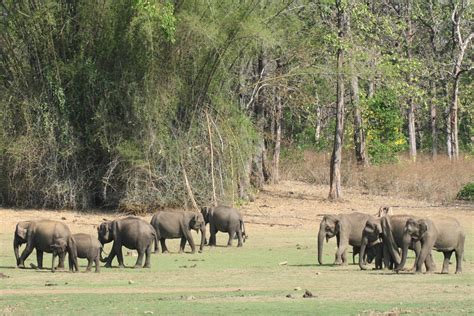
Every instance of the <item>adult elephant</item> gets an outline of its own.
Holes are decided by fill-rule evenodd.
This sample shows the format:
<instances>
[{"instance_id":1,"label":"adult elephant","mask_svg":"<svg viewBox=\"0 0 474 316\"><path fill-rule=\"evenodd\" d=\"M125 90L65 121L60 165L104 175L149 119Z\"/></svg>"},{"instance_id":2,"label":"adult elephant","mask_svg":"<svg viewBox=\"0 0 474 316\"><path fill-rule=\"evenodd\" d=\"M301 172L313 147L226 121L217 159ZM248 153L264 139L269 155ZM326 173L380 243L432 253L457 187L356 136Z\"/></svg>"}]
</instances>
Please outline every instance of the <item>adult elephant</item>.
<instances>
[{"instance_id":1,"label":"adult elephant","mask_svg":"<svg viewBox=\"0 0 474 316\"><path fill-rule=\"evenodd\" d=\"M238 247L242 247L247 237L244 222L242 216L238 210L234 208L226 206L219 206L215 207L202 207L201 212L206 224L209 223L210 227L210 231L209 246L216 246L216 235L219 231L228 233L229 237L227 246L232 246L232 241L235 234L238 238Z\"/></svg>"},{"instance_id":2,"label":"adult elephant","mask_svg":"<svg viewBox=\"0 0 474 316\"><path fill-rule=\"evenodd\" d=\"M14 236L13 246L18 268L24 268L24 262L35 248L36 249L37 259L37 267L42 270L43 266L43 252L52 253L53 251L51 247L53 246L57 240L64 240L66 246L64 251L68 253L70 259L69 270L71 271L78 270L77 255L77 250L75 241L70 230L67 225L61 222L52 220L37 220L33 221L25 221L17 223ZM64 254L60 256L59 268L64 268ZM26 247L19 257L19 247L24 243L26 243Z\"/></svg>"},{"instance_id":3,"label":"adult elephant","mask_svg":"<svg viewBox=\"0 0 474 316\"><path fill-rule=\"evenodd\" d=\"M405 224L411 216L409 215L394 215L392 216L384 216L380 218L371 218L367 221L363 231L361 247L361 256L365 253L367 246L382 239L383 252L383 261L385 268L389 268L394 264L398 265L401 261L400 257L399 248L403 248L403 240ZM414 251L417 258L421 249L420 242L410 242L408 248ZM424 262L426 267L427 271L432 271L435 267L431 256L428 256ZM363 261L359 260L359 265L362 270L368 269Z\"/></svg>"},{"instance_id":4,"label":"adult elephant","mask_svg":"<svg viewBox=\"0 0 474 316\"><path fill-rule=\"evenodd\" d=\"M201 233L201 241L199 249L199 252L202 252L206 236L206 225L202 213L188 211L178 212L173 212L159 211L153 215L150 223L156 231L157 237L161 244L163 253L168 252L165 241L166 239L181 238L180 249L180 253L184 252L186 242L188 242L193 253L195 253L195 246L191 231L191 230L200 231ZM158 252L158 244L155 242L155 252Z\"/></svg>"},{"instance_id":5,"label":"adult elephant","mask_svg":"<svg viewBox=\"0 0 474 316\"><path fill-rule=\"evenodd\" d=\"M319 264L323 264L322 260L324 239L328 240L333 237L337 237L337 247L335 264L347 264L346 252L346 248L350 245L354 247L361 247L362 232L368 219L373 216L363 213L355 212L350 214L329 215L325 215L321 221L318 236L318 260ZM364 258L363 254L358 257Z\"/></svg>"},{"instance_id":6,"label":"adult elephant","mask_svg":"<svg viewBox=\"0 0 474 316\"><path fill-rule=\"evenodd\" d=\"M134 268L139 268L142 266L143 258L146 255L144 268L150 268L150 260L153 242L158 243L157 236L154 228L147 222L135 216L130 216L121 219L103 222L97 229L98 231L98 239L102 245L114 241L112 249L108 257L101 261L106 262L105 267L111 267L111 263L116 255L117 257L120 268L124 268L122 249L122 245L129 249L136 249L138 253L138 257Z\"/></svg>"},{"instance_id":7,"label":"adult elephant","mask_svg":"<svg viewBox=\"0 0 474 316\"><path fill-rule=\"evenodd\" d=\"M401 263L397 266L396 271L402 270L406 262L407 251L411 242L421 242L421 251L415 262L416 268L416 273L422 272L422 266L427 257L431 256L431 250L434 249L444 254L444 259L441 273L449 273L449 263L452 253L455 252L456 256L456 273L462 273L462 262L464 250L465 233L459 222L455 218L432 219L421 219L409 218L406 222L403 237L403 247Z\"/></svg>"}]
</instances>

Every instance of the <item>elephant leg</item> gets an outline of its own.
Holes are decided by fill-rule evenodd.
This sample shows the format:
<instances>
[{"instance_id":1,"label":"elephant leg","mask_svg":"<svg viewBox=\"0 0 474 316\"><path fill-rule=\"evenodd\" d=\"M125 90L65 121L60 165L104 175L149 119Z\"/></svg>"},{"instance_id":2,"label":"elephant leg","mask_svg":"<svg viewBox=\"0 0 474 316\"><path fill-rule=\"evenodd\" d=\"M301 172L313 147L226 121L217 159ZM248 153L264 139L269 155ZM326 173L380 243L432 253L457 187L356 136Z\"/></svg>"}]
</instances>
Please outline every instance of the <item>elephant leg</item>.
<instances>
[{"instance_id":1,"label":"elephant leg","mask_svg":"<svg viewBox=\"0 0 474 316\"><path fill-rule=\"evenodd\" d=\"M233 240L234 234L235 236L235 231L231 230L229 230L228 235L229 235L229 239L227 245L228 247L232 246Z\"/></svg>"},{"instance_id":2,"label":"elephant leg","mask_svg":"<svg viewBox=\"0 0 474 316\"><path fill-rule=\"evenodd\" d=\"M339 244L339 246L336 252L336 257L335 264L338 265L345 265L347 264L347 260L346 253L347 244L346 242L341 240Z\"/></svg>"},{"instance_id":3,"label":"elephant leg","mask_svg":"<svg viewBox=\"0 0 474 316\"><path fill-rule=\"evenodd\" d=\"M151 262L150 264L152 250L151 245L151 244L146 248L145 257L145 263L143 267L146 268L151 268Z\"/></svg>"},{"instance_id":4,"label":"elephant leg","mask_svg":"<svg viewBox=\"0 0 474 316\"><path fill-rule=\"evenodd\" d=\"M138 255L137 261L136 262L134 268L141 268L142 266L143 259L145 252L143 249L137 249Z\"/></svg>"},{"instance_id":5,"label":"elephant leg","mask_svg":"<svg viewBox=\"0 0 474 316\"><path fill-rule=\"evenodd\" d=\"M454 251L445 251L444 253L443 251L444 257L443 265L441 273L444 274L448 274L449 272L449 263L451 256L453 252Z\"/></svg>"},{"instance_id":6,"label":"elephant leg","mask_svg":"<svg viewBox=\"0 0 474 316\"><path fill-rule=\"evenodd\" d=\"M28 257L30 255L34 248L31 244L27 244L26 248L23 251L19 259L19 262L18 267L23 268L24 268L24 262Z\"/></svg>"},{"instance_id":7,"label":"elephant leg","mask_svg":"<svg viewBox=\"0 0 474 316\"><path fill-rule=\"evenodd\" d=\"M162 249L162 253L167 253L169 252L166 246L165 240L166 240L165 238L161 238L160 241L160 242Z\"/></svg>"},{"instance_id":8,"label":"elephant leg","mask_svg":"<svg viewBox=\"0 0 474 316\"><path fill-rule=\"evenodd\" d=\"M120 245L116 245L116 242L114 242L114 246L113 247L115 251L118 260L119 266L119 268L123 268L125 267L124 264L122 249L121 243Z\"/></svg>"},{"instance_id":9,"label":"elephant leg","mask_svg":"<svg viewBox=\"0 0 474 316\"><path fill-rule=\"evenodd\" d=\"M209 246L216 246L216 236L217 230L215 226L211 223L210 224L210 231Z\"/></svg>"},{"instance_id":10,"label":"elephant leg","mask_svg":"<svg viewBox=\"0 0 474 316\"><path fill-rule=\"evenodd\" d=\"M43 269L43 251L41 251L37 249L36 250L36 254L38 267L36 268L40 269ZM53 260L55 256L53 254Z\"/></svg>"},{"instance_id":11,"label":"elephant leg","mask_svg":"<svg viewBox=\"0 0 474 316\"><path fill-rule=\"evenodd\" d=\"M184 238L184 244L182 244L182 251L184 251L185 246L186 242L186 240L189 244L191 248L191 252L194 254L196 250L195 248L195 244L190 230L186 231L185 230L184 234L183 238ZM181 242L183 242L183 240L182 238Z\"/></svg>"},{"instance_id":12,"label":"elephant leg","mask_svg":"<svg viewBox=\"0 0 474 316\"><path fill-rule=\"evenodd\" d=\"M57 268L62 270L65 269L65 259L66 253L64 252L65 253L61 253L57 256L59 256L59 261L58 266Z\"/></svg>"},{"instance_id":13,"label":"elephant leg","mask_svg":"<svg viewBox=\"0 0 474 316\"><path fill-rule=\"evenodd\" d=\"M179 253L183 253L185 248L186 242L186 240L187 242L186 237L182 236L184 237L181 237L180 244L180 248ZM193 252L194 254L194 251Z\"/></svg>"},{"instance_id":14,"label":"elephant leg","mask_svg":"<svg viewBox=\"0 0 474 316\"><path fill-rule=\"evenodd\" d=\"M237 247L242 247L243 245L243 238L242 231L240 228L237 232L238 239L238 243Z\"/></svg>"},{"instance_id":15,"label":"elephant leg","mask_svg":"<svg viewBox=\"0 0 474 316\"><path fill-rule=\"evenodd\" d=\"M105 265L105 267L109 268L113 265L111 265L113 260L116 255L116 252L113 246L112 249L108 257L107 256L107 261Z\"/></svg>"},{"instance_id":16,"label":"elephant leg","mask_svg":"<svg viewBox=\"0 0 474 316\"><path fill-rule=\"evenodd\" d=\"M462 273L462 268L463 252L458 249L455 250L456 260L456 269L455 273L458 274Z\"/></svg>"},{"instance_id":17,"label":"elephant leg","mask_svg":"<svg viewBox=\"0 0 474 316\"><path fill-rule=\"evenodd\" d=\"M95 272L98 273L100 272L100 253L98 254L97 255L94 260L95 266Z\"/></svg>"},{"instance_id":18,"label":"elephant leg","mask_svg":"<svg viewBox=\"0 0 474 316\"><path fill-rule=\"evenodd\" d=\"M92 258L87 258L88 262L87 269L86 267L86 272L90 272L92 268L92 264L93 260L90 259Z\"/></svg>"},{"instance_id":19,"label":"elephant leg","mask_svg":"<svg viewBox=\"0 0 474 316\"><path fill-rule=\"evenodd\" d=\"M430 251L430 253L427 257L425 261L425 266L427 273L434 273L436 269L436 265L433 259L432 253Z\"/></svg>"}]
</instances>

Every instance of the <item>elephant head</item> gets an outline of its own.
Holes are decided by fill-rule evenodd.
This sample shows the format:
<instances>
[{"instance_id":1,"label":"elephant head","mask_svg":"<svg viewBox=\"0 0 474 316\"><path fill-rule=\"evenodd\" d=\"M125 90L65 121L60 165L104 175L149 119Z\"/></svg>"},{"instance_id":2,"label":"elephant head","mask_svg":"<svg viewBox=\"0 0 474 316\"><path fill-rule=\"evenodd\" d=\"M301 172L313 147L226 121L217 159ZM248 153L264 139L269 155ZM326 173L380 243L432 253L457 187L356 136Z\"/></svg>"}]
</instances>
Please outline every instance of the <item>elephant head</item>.
<instances>
[{"instance_id":1,"label":"elephant head","mask_svg":"<svg viewBox=\"0 0 474 316\"><path fill-rule=\"evenodd\" d=\"M318 260L319 264L322 264L322 256L324 239L326 239L326 242L331 238L335 236L339 233L339 217L332 215L325 215L320 223L320 227L318 235Z\"/></svg>"},{"instance_id":2,"label":"elephant head","mask_svg":"<svg viewBox=\"0 0 474 316\"><path fill-rule=\"evenodd\" d=\"M382 239L383 230L382 232L381 218L370 218L367 222L363 230L361 244L359 258L359 267L363 270L367 269L364 262L364 258L366 254L367 245L371 249L371 245L376 244L381 237ZM369 257L369 250L366 255ZM372 261L366 260L370 263Z\"/></svg>"},{"instance_id":3,"label":"elephant head","mask_svg":"<svg viewBox=\"0 0 474 316\"><path fill-rule=\"evenodd\" d=\"M377 217L391 216L393 215L392 207L387 206L383 206L379 208L377 215Z\"/></svg>"},{"instance_id":4,"label":"elephant head","mask_svg":"<svg viewBox=\"0 0 474 316\"><path fill-rule=\"evenodd\" d=\"M17 223L15 231L13 245L15 255L17 263L17 266L19 263L19 248L22 244L27 243L27 237L28 229L29 229L32 222L30 221L24 221Z\"/></svg>"},{"instance_id":5,"label":"elephant head","mask_svg":"<svg viewBox=\"0 0 474 316\"><path fill-rule=\"evenodd\" d=\"M98 238L101 244L103 245L110 242L114 240L114 231L113 227L114 225L114 221L106 221L102 223L101 223L97 229L98 231Z\"/></svg>"},{"instance_id":6,"label":"elephant head","mask_svg":"<svg viewBox=\"0 0 474 316\"><path fill-rule=\"evenodd\" d=\"M62 238L55 240L54 244L51 245L51 249L53 256L61 255L67 251L67 241Z\"/></svg>"},{"instance_id":7,"label":"elephant head","mask_svg":"<svg viewBox=\"0 0 474 316\"><path fill-rule=\"evenodd\" d=\"M199 252L202 252L206 239L206 222L202 213L196 213L192 219L190 223L190 229L192 229L196 230L196 232L200 231L201 233L201 239L200 248Z\"/></svg>"},{"instance_id":8,"label":"elephant head","mask_svg":"<svg viewBox=\"0 0 474 316\"><path fill-rule=\"evenodd\" d=\"M201 208L201 213L205 222L205 224L209 223L209 216L211 212L211 208L206 206Z\"/></svg>"},{"instance_id":9,"label":"elephant head","mask_svg":"<svg viewBox=\"0 0 474 316\"><path fill-rule=\"evenodd\" d=\"M426 223L424 219L416 220L411 218L407 220L404 230L404 234L408 234L409 235L411 240L416 241L423 239L423 238L426 233L428 228Z\"/></svg>"}]
</instances>

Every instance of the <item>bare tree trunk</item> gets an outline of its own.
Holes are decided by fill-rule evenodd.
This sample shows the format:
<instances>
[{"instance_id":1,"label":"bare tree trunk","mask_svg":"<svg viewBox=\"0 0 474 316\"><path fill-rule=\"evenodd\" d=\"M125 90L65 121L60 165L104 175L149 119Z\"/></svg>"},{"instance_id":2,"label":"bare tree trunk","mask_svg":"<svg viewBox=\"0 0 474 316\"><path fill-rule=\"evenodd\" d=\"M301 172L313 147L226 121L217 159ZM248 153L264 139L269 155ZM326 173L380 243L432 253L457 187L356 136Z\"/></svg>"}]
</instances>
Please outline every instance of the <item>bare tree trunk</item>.
<instances>
[{"instance_id":1,"label":"bare tree trunk","mask_svg":"<svg viewBox=\"0 0 474 316\"><path fill-rule=\"evenodd\" d=\"M318 104L316 107L316 115L315 132L315 140L317 143L320 139L321 133L321 107L319 103Z\"/></svg>"},{"instance_id":2,"label":"bare tree trunk","mask_svg":"<svg viewBox=\"0 0 474 316\"><path fill-rule=\"evenodd\" d=\"M416 147L416 140L415 117L415 106L413 98L410 96L407 101L408 110L408 121L409 143L409 153L410 157L414 162L416 159L417 152ZM407 27L405 36L407 55L408 60L411 60L412 56L412 35L413 37L411 14L411 0L407 0L406 13L406 19ZM407 80L409 84L412 84L412 75L410 71L407 76Z\"/></svg>"},{"instance_id":3,"label":"bare tree trunk","mask_svg":"<svg viewBox=\"0 0 474 316\"><path fill-rule=\"evenodd\" d=\"M368 166L368 158L366 150L365 132L363 128L362 118L359 105L359 87L358 78L356 74L352 75L351 83L352 93L351 92L352 99L352 103L354 114L354 138L355 152L357 163L362 166Z\"/></svg>"},{"instance_id":4,"label":"bare tree trunk","mask_svg":"<svg viewBox=\"0 0 474 316\"><path fill-rule=\"evenodd\" d=\"M375 84L374 80L370 80L368 86L368 92L367 96L368 98L372 98L374 96L375 92Z\"/></svg>"},{"instance_id":5,"label":"bare tree trunk","mask_svg":"<svg viewBox=\"0 0 474 316\"><path fill-rule=\"evenodd\" d=\"M344 103L344 84L343 67L344 57L343 50L340 46L337 51L337 95L336 118L336 124L333 148L330 165L330 186L329 199L336 200L342 198L341 179L341 168L343 139L344 125L344 114L345 110ZM338 21L338 35L340 39L344 39L345 23L345 18L343 9L340 0L336 0L336 4Z\"/></svg>"},{"instance_id":6,"label":"bare tree trunk","mask_svg":"<svg viewBox=\"0 0 474 316\"><path fill-rule=\"evenodd\" d=\"M212 183L213 199L213 205L217 207L217 200L215 184L214 167L214 154L212 138L212 134L210 124L209 116L207 110L205 112L208 130L209 139L210 153L210 158L211 178Z\"/></svg>"},{"instance_id":7,"label":"bare tree trunk","mask_svg":"<svg viewBox=\"0 0 474 316\"><path fill-rule=\"evenodd\" d=\"M430 108L431 128L432 150L432 157L436 157L437 155L437 141L438 143L437 134L436 122L437 118L437 112L435 98L436 100L436 85L434 81L430 81L430 84L432 96L430 100Z\"/></svg>"},{"instance_id":8,"label":"bare tree trunk","mask_svg":"<svg viewBox=\"0 0 474 316\"><path fill-rule=\"evenodd\" d=\"M458 4L455 5L451 18L453 25L453 43L457 43L459 50L455 63L452 75L453 75L453 81L452 94L450 102L447 127L449 145L448 143L448 155L450 159L457 159L459 155L458 128L458 121L457 117L458 105L459 83L462 72L462 64L465 52L472 39L474 38L474 32L472 32L463 40L460 28L461 16L465 8L469 5L467 1L460 1L461 8L458 8Z\"/></svg>"},{"instance_id":9,"label":"bare tree trunk","mask_svg":"<svg viewBox=\"0 0 474 316\"><path fill-rule=\"evenodd\" d=\"M275 145L273 159L273 166L272 179L273 183L279 183L279 162L281 143L281 126L282 110L282 106L281 97L276 90L275 99L276 102L275 107Z\"/></svg>"}]
</instances>

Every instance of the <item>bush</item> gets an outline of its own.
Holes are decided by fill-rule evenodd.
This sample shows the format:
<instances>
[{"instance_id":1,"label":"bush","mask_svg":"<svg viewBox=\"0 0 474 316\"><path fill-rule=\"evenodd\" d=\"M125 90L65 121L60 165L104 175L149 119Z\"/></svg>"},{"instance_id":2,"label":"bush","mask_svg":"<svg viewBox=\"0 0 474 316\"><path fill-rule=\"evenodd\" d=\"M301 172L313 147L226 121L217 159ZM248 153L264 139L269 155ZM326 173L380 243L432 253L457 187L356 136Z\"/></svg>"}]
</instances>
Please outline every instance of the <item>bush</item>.
<instances>
[{"instance_id":1,"label":"bush","mask_svg":"<svg viewBox=\"0 0 474 316\"><path fill-rule=\"evenodd\" d=\"M473 182L466 184L459 192L457 195L457 199L459 200L474 201L474 182Z\"/></svg>"}]
</instances>

